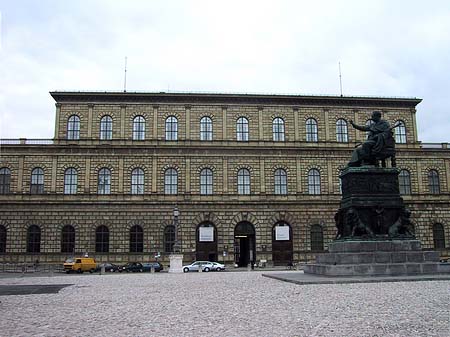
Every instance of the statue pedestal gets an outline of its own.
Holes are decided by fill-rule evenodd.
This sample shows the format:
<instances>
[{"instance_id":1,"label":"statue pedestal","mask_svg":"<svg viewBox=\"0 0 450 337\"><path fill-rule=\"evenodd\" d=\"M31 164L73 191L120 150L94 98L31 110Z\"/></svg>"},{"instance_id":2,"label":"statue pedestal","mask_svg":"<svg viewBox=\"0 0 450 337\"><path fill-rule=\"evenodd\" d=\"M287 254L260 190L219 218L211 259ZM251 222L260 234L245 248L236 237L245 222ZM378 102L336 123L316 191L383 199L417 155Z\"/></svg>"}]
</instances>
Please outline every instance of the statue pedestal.
<instances>
[{"instance_id":1,"label":"statue pedestal","mask_svg":"<svg viewBox=\"0 0 450 337\"><path fill-rule=\"evenodd\" d=\"M170 262L170 267L168 272L171 273L183 273L182 264L183 266L183 255L181 254L171 254L169 258Z\"/></svg>"},{"instance_id":2,"label":"statue pedestal","mask_svg":"<svg viewBox=\"0 0 450 337\"><path fill-rule=\"evenodd\" d=\"M329 253L326 253L317 255L315 264L307 264L304 268L304 273L332 276L388 276L409 275L432 274L444 272L441 268L439 261L439 252L433 251L422 251L420 241L416 240L378 240L364 241L335 241L329 245Z\"/></svg>"},{"instance_id":3,"label":"statue pedestal","mask_svg":"<svg viewBox=\"0 0 450 337\"><path fill-rule=\"evenodd\" d=\"M342 198L340 208L337 215L340 226L338 226L340 238L350 238L355 236L386 237L389 235L389 229L400 217L404 208L404 204L399 192L398 175L399 171L395 168L382 168L370 166L363 167L351 167L344 170L340 176L342 183Z\"/></svg>"}]
</instances>

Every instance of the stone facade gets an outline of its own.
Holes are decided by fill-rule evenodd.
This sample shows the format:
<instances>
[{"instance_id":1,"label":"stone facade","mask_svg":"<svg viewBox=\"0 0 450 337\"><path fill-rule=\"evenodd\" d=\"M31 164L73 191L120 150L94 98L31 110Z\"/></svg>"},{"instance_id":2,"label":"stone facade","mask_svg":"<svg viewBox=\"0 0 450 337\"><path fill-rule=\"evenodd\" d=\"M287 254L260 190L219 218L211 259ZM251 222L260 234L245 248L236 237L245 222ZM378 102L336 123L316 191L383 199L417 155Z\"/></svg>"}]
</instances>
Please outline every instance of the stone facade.
<instances>
[{"instance_id":1,"label":"stone facade","mask_svg":"<svg viewBox=\"0 0 450 337\"><path fill-rule=\"evenodd\" d=\"M286 256L294 262L312 260L320 237L311 228L321 228L324 250L335 236L334 215L341 199L339 174L346 164L355 145L365 139L365 134L352 128L348 120L364 126L373 110L381 110L384 118L392 124L402 120L407 142L397 144L397 168L409 170L411 193L403 196L405 204L411 209L417 236L425 249L434 248L433 225L440 223L444 231L444 247L450 241L450 157L446 144L425 145L418 141L415 114L419 99L307 96L207 94L51 92L56 104L55 138L51 141L35 140L1 140L0 167L10 170L10 193L0 195L0 229L5 229L4 252L0 253L0 262L42 261L59 263L68 256L88 253L100 260L116 262L153 260L156 252L161 252L161 260L168 261L169 252L166 248L164 230L174 223L173 209L179 208L179 235L185 260L197 259L203 243L199 242L198 228L201 223L214 226L214 236L207 246L216 259L228 263L265 260L269 263L286 264ZM75 231L74 252L61 253L62 227L71 225ZM30 225L37 225L41 230L39 252L27 253L27 237ZM30 194L31 174L36 166L44 171L44 193ZM109 229L108 252L96 252L96 231L102 224ZM137 224L142 229L143 249L130 253L130 229ZM110 171L110 194L98 194L98 174L104 167ZM213 172L212 195L201 195L201 171L206 168ZM165 190L165 174L170 167L177 171L177 194L167 194ZM65 194L65 171L73 167L77 173L76 194ZM132 171L139 167L144 173L143 194L132 194ZM238 172L245 168L250 174L250 194L238 194ZM201 141L200 119L206 116L212 120L212 141ZM145 120L144 140L133 140L133 119L141 115ZM282 245L277 245L274 226L281 222L290 226L290 234ZM110 140L100 140L101 119L106 115L112 118L112 136ZM248 119L248 141L237 141L236 122L241 117ZM79 138L67 140L68 119L75 114L79 119ZM286 172L286 194L276 194L275 172L278 168ZM177 140L166 140L166 119L171 116L177 118ZM273 120L278 117L284 121L284 141L273 141ZM336 136L336 122L340 119L346 120L348 142L338 142ZM246 244L235 229L242 223L250 224L255 232ZM319 194L310 194L311 182L307 176L313 168L320 173ZM317 124L317 141L307 141L306 122L312 118ZM439 192L430 189L429 170L439 173ZM277 255L275 248L288 251L288 255ZM243 254L247 255L246 261L237 259ZM442 249L442 255L448 255L448 250Z\"/></svg>"}]
</instances>

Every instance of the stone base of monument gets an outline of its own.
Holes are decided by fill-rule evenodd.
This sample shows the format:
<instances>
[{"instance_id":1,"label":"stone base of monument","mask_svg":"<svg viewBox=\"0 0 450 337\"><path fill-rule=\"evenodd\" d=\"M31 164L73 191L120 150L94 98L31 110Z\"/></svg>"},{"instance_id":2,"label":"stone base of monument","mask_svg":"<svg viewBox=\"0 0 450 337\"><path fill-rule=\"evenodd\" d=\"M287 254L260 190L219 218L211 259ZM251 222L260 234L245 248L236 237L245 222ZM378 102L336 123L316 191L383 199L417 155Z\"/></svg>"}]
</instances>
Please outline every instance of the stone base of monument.
<instances>
[{"instance_id":1,"label":"stone base of monument","mask_svg":"<svg viewBox=\"0 0 450 337\"><path fill-rule=\"evenodd\" d=\"M182 267L183 261L183 255L181 254L171 254L169 257L170 264L169 273L183 273L183 265Z\"/></svg>"},{"instance_id":2,"label":"stone base of monument","mask_svg":"<svg viewBox=\"0 0 450 337\"><path fill-rule=\"evenodd\" d=\"M304 273L331 276L385 276L418 275L444 273L448 272L447 268L440 265L439 258L439 252L433 251L422 251L420 241L416 240L378 240L364 241L335 241L329 245L329 253L320 254L316 258L316 263L304 265Z\"/></svg>"}]
</instances>

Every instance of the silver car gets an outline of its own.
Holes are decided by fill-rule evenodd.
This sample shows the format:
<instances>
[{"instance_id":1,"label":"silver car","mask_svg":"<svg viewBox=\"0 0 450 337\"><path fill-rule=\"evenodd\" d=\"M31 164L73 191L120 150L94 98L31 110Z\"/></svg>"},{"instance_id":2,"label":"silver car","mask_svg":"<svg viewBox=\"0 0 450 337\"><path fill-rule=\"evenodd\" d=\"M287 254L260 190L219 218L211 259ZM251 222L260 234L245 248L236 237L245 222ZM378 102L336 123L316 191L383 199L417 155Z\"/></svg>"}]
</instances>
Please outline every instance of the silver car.
<instances>
[{"instance_id":1,"label":"silver car","mask_svg":"<svg viewBox=\"0 0 450 337\"><path fill-rule=\"evenodd\" d=\"M216 271L221 271L225 270L225 265L217 262L212 262L212 266L211 270Z\"/></svg>"},{"instance_id":2,"label":"silver car","mask_svg":"<svg viewBox=\"0 0 450 337\"><path fill-rule=\"evenodd\" d=\"M195 261L189 265L183 266L183 272L196 271L198 272L201 265L202 271L207 272L211 271L209 270L214 270L213 267L213 263L208 261Z\"/></svg>"}]
</instances>

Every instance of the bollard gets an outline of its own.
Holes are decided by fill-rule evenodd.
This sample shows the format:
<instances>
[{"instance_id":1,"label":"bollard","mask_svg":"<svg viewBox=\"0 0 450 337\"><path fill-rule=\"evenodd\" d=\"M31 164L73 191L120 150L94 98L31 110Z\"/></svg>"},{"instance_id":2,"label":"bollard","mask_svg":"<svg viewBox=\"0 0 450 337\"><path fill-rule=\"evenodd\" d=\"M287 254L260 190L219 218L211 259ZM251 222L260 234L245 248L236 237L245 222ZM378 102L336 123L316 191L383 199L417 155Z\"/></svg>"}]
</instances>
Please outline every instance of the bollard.
<instances>
[{"instance_id":1,"label":"bollard","mask_svg":"<svg viewBox=\"0 0 450 337\"><path fill-rule=\"evenodd\" d=\"M200 265L199 268L198 272L203 272L202 267L204 266Z\"/></svg>"},{"instance_id":2,"label":"bollard","mask_svg":"<svg viewBox=\"0 0 450 337\"><path fill-rule=\"evenodd\" d=\"M247 271L251 271L251 265L250 262L247 266Z\"/></svg>"},{"instance_id":3,"label":"bollard","mask_svg":"<svg viewBox=\"0 0 450 337\"><path fill-rule=\"evenodd\" d=\"M151 265L150 271L153 275L155 273L155 269L154 265Z\"/></svg>"},{"instance_id":4,"label":"bollard","mask_svg":"<svg viewBox=\"0 0 450 337\"><path fill-rule=\"evenodd\" d=\"M106 271L105 270L105 265L102 265L101 268L100 274L103 275L105 275Z\"/></svg>"}]
</instances>

